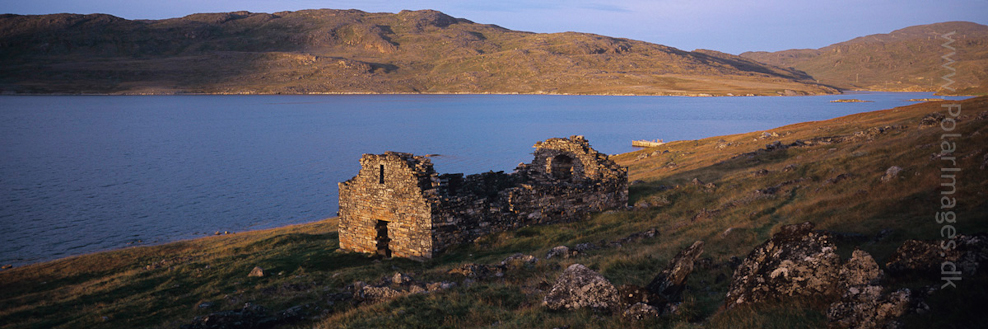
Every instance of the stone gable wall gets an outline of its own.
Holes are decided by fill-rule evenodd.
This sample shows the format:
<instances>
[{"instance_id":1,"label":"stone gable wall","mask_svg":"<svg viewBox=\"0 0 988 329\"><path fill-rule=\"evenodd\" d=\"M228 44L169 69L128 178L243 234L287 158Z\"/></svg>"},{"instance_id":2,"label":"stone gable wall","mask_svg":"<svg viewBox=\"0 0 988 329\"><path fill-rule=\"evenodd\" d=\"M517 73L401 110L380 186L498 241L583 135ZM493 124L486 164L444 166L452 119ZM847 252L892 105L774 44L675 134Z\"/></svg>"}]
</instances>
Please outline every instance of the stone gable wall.
<instances>
[{"instance_id":1,"label":"stone gable wall","mask_svg":"<svg viewBox=\"0 0 988 329\"><path fill-rule=\"evenodd\" d=\"M366 253L376 253L378 249L378 231L376 226L380 220L386 221L391 256L414 258L418 257L427 258L432 257L431 218L432 201L425 197L430 193L434 193L433 180L439 181L431 163L428 159L404 153L389 152L381 155L366 154L360 159L362 168L356 177L340 184L340 245L342 249ZM380 172L382 164L384 169L383 185Z\"/></svg>"}]
</instances>

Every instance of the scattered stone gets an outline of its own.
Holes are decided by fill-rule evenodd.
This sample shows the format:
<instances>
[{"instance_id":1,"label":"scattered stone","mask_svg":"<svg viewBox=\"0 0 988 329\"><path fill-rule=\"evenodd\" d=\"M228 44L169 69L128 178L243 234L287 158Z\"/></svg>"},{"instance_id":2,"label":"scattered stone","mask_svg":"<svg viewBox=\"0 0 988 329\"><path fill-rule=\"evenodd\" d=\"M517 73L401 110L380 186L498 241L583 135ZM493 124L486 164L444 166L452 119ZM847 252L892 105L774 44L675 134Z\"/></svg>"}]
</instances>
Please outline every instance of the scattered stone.
<instances>
[{"instance_id":1,"label":"scattered stone","mask_svg":"<svg viewBox=\"0 0 988 329\"><path fill-rule=\"evenodd\" d=\"M435 282L426 284L426 289L430 292L434 292L434 291L450 289L456 286L456 282L448 282L444 281L442 282Z\"/></svg>"},{"instance_id":2,"label":"scattered stone","mask_svg":"<svg viewBox=\"0 0 988 329\"><path fill-rule=\"evenodd\" d=\"M767 169L761 169L754 172L755 177L756 176L764 176L770 173L769 172Z\"/></svg>"},{"instance_id":3,"label":"scattered stone","mask_svg":"<svg viewBox=\"0 0 988 329\"><path fill-rule=\"evenodd\" d=\"M249 274L248 277L263 277L265 276L265 272L263 268L259 267L254 267Z\"/></svg>"},{"instance_id":4,"label":"scattered stone","mask_svg":"<svg viewBox=\"0 0 988 329\"><path fill-rule=\"evenodd\" d=\"M722 234L723 237L727 237L734 229L733 227L729 227L729 228L725 230Z\"/></svg>"},{"instance_id":5,"label":"scattered stone","mask_svg":"<svg viewBox=\"0 0 988 329\"><path fill-rule=\"evenodd\" d=\"M919 125L921 129L922 128L938 126L946 117L942 113L938 113L934 112L936 113L931 113L924 116L921 120Z\"/></svg>"},{"instance_id":6,"label":"scattered stone","mask_svg":"<svg viewBox=\"0 0 988 329\"><path fill-rule=\"evenodd\" d=\"M410 283L414 280L413 279L412 277L406 274L403 274L399 272L395 272L395 273L390 279L391 284L400 285Z\"/></svg>"},{"instance_id":7,"label":"scattered stone","mask_svg":"<svg viewBox=\"0 0 988 329\"><path fill-rule=\"evenodd\" d=\"M902 170L902 168L897 166L891 166L886 170L885 174L881 177L881 182L886 183L897 177L898 175Z\"/></svg>"},{"instance_id":8,"label":"scattered stone","mask_svg":"<svg viewBox=\"0 0 988 329\"><path fill-rule=\"evenodd\" d=\"M652 196L646 197L639 200L634 203L634 208L641 209L647 209L653 207L660 207L668 205L672 203L664 196L660 196L654 195Z\"/></svg>"},{"instance_id":9,"label":"scattered stone","mask_svg":"<svg viewBox=\"0 0 988 329\"><path fill-rule=\"evenodd\" d=\"M403 295L407 292L398 291L389 287L364 286L355 292L354 299L358 301L372 301L389 300Z\"/></svg>"},{"instance_id":10,"label":"scattered stone","mask_svg":"<svg viewBox=\"0 0 988 329\"><path fill-rule=\"evenodd\" d=\"M454 268L447 273L452 274L457 274L462 275L469 278L479 279L483 279L493 274L493 272L490 266L479 264L474 264L465 264L458 268Z\"/></svg>"},{"instance_id":11,"label":"scattered stone","mask_svg":"<svg viewBox=\"0 0 988 329\"><path fill-rule=\"evenodd\" d=\"M705 185L705 183L697 178L693 178L691 181L691 185L696 186L700 186Z\"/></svg>"},{"instance_id":12,"label":"scattered stone","mask_svg":"<svg viewBox=\"0 0 988 329\"><path fill-rule=\"evenodd\" d=\"M686 281L694 266L694 263L703 252L704 241L696 241L695 243L681 251L670 261L666 268L655 277L646 287L647 290L664 298L669 301L679 301L682 292L685 288Z\"/></svg>"},{"instance_id":13,"label":"scattered stone","mask_svg":"<svg viewBox=\"0 0 988 329\"><path fill-rule=\"evenodd\" d=\"M910 290L905 288L883 296L881 286L870 285L850 288L842 297L840 301L832 303L827 313L830 328L851 328L874 329L894 327L898 327L894 320L903 315L909 309L910 299Z\"/></svg>"},{"instance_id":14,"label":"scattered stone","mask_svg":"<svg viewBox=\"0 0 988 329\"><path fill-rule=\"evenodd\" d=\"M731 308L736 305L755 303L791 296L826 296L835 295L840 261L828 234L813 231L814 225L809 222L785 226L769 240L753 249L735 271L726 298L726 307Z\"/></svg>"},{"instance_id":15,"label":"scattered stone","mask_svg":"<svg viewBox=\"0 0 988 329\"><path fill-rule=\"evenodd\" d=\"M784 172L789 172L795 170L797 166L794 164L787 164L783 169Z\"/></svg>"},{"instance_id":16,"label":"scattered stone","mask_svg":"<svg viewBox=\"0 0 988 329\"><path fill-rule=\"evenodd\" d=\"M581 264L572 264L559 277L548 294L544 298L543 305L553 310L573 310L587 307L599 310L612 310L619 306L619 298L617 290L606 278Z\"/></svg>"},{"instance_id":17,"label":"scattered stone","mask_svg":"<svg viewBox=\"0 0 988 329\"><path fill-rule=\"evenodd\" d=\"M508 257L501 262L501 265L508 266L510 267L515 265L534 264L538 262L538 258L534 256L520 253L517 253Z\"/></svg>"},{"instance_id":18,"label":"scattered stone","mask_svg":"<svg viewBox=\"0 0 988 329\"><path fill-rule=\"evenodd\" d=\"M988 111L983 111L979 113L976 118L978 120L984 120L988 119Z\"/></svg>"},{"instance_id":19,"label":"scattered stone","mask_svg":"<svg viewBox=\"0 0 988 329\"><path fill-rule=\"evenodd\" d=\"M629 186L633 186L643 184L646 182L642 180L636 180L629 183Z\"/></svg>"},{"instance_id":20,"label":"scattered stone","mask_svg":"<svg viewBox=\"0 0 988 329\"><path fill-rule=\"evenodd\" d=\"M653 306L643 303L636 303L624 311L623 316L631 320L638 321L651 318L657 318L659 315L659 311Z\"/></svg>"},{"instance_id":21,"label":"scattered stone","mask_svg":"<svg viewBox=\"0 0 988 329\"><path fill-rule=\"evenodd\" d=\"M573 249L581 253L591 250L594 250L600 248L596 245L588 242L589 243L581 243L576 245Z\"/></svg>"},{"instance_id":22,"label":"scattered stone","mask_svg":"<svg viewBox=\"0 0 988 329\"><path fill-rule=\"evenodd\" d=\"M569 258L570 254L570 251L568 247L562 245L553 248L548 252L545 258L548 260L549 259L555 257Z\"/></svg>"},{"instance_id":23,"label":"scattered stone","mask_svg":"<svg viewBox=\"0 0 988 329\"><path fill-rule=\"evenodd\" d=\"M775 142L766 145L765 150L770 151L787 149L790 146L782 144L781 141L773 141Z\"/></svg>"}]
</instances>

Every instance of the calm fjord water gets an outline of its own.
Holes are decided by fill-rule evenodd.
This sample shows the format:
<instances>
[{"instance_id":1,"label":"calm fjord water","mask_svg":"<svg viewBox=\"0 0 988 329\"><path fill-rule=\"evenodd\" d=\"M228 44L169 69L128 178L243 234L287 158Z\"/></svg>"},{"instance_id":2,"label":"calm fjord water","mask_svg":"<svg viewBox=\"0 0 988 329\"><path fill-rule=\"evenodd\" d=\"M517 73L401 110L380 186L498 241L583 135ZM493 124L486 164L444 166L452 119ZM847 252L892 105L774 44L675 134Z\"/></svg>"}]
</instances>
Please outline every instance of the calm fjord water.
<instances>
[{"instance_id":1,"label":"calm fjord water","mask_svg":"<svg viewBox=\"0 0 988 329\"><path fill-rule=\"evenodd\" d=\"M337 209L337 183L356 175L360 154L393 151L442 155L432 159L440 173L512 170L518 163L530 161L533 143L549 138L584 134L598 151L611 154L633 151L630 142L635 139L685 140L768 129L792 123L817 120L910 104L907 99L932 97L930 93L864 93L852 95L789 97L726 97L722 98L494 95L213 96L0 96L0 264L24 264L130 245L174 241L219 231L240 231L309 222L335 216ZM871 103L828 103L841 97L875 101Z\"/></svg>"}]
</instances>

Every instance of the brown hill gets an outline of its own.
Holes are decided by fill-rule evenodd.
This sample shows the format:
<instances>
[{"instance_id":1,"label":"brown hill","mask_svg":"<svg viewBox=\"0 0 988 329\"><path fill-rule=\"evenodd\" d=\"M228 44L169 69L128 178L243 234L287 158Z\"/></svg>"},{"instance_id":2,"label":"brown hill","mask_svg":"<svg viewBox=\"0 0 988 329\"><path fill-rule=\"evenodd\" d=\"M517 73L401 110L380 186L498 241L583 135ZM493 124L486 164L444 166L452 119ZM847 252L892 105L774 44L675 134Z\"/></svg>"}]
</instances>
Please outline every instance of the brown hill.
<instances>
[{"instance_id":1,"label":"brown hill","mask_svg":"<svg viewBox=\"0 0 988 329\"><path fill-rule=\"evenodd\" d=\"M818 49L797 49L774 52L746 52L739 56L777 66L793 68L807 72L821 83L854 90L917 91L936 91L946 94L985 94L988 90L988 26L967 22L947 22L909 27L886 34L877 34L857 38ZM956 92L940 87L948 82L941 77L952 72L941 66L948 62L941 57L953 52L942 45L950 41L941 35L953 32L949 37L955 41L949 44L956 53L948 58L957 61L949 66L956 68L956 75L950 78L957 82L948 86Z\"/></svg>"},{"instance_id":2,"label":"brown hill","mask_svg":"<svg viewBox=\"0 0 988 329\"><path fill-rule=\"evenodd\" d=\"M415 93L529 93L718 95L737 94L775 95L835 93L833 88L819 85L803 72L762 64L745 58L709 51L686 52L675 48L632 40L580 33L537 34L510 30L451 17L436 11L404 11L398 14L369 13L353 10L306 10L271 14L242 12L202 14L163 20L129 20L107 15L82 15L64 14L37 16L1 15L0 23L0 91L11 93L348 93L404 92Z\"/></svg>"}]
</instances>

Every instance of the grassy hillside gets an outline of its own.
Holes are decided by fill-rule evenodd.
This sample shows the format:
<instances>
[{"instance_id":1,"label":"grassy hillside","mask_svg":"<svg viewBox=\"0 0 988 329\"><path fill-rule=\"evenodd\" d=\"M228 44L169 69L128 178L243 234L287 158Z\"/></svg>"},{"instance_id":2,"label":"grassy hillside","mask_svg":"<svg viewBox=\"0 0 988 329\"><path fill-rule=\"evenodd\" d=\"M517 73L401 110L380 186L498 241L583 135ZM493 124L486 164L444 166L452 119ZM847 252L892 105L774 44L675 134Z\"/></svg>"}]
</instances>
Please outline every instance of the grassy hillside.
<instances>
[{"instance_id":1,"label":"grassy hillside","mask_svg":"<svg viewBox=\"0 0 988 329\"><path fill-rule=\"evenodd\" d=\"M988 93L988 26L967 22L947 22L909 27L884 34L864 36L818 49L797 49L774 52L746 52L739 56L782 67L789 67L804 71L821 83L854 90L909 91L934 91L948 95L983 95ZM948 62L941 57L953 52L942 45L949 41L940 35L955 32L949 37L955 41L949 44L957 54L949 57L957 63L951 65L956 71L956 75L950 78L957 81L950 86L955 92L940 87L948 82L941 77L952 72L941 66Z\"/></svg>"},{"instance_id":2,"label":"grassy hillside","mask_svg":"<svg viewBox=\"0 0 988 329\"><path fill-rule=\"evenodd\" d=\"M411 93L568 93L572 94L739 95L817 94L837 92L834 88L818 85L804 73L715 52L688 52L662 45L583 33L540 34L508 30L495 25L478 24L434 11L404 11L398 14L370 13L353 10L308 10L269 14L244 12L201 14L165 20L128 20L107 15L85 15L63 14L38 16L0 15L0 91L10 93L280 93L294 94L327 92L342 93L406 92Z\"/></svg>"},{"instance_id":3,"label":"grassy hillside","mask_svg":"<svg viewBox=\"0 0 988 329\"><path fill-rule=\"evenodd\" d=\"M847 259L856 246L872 254L883 268L890 254L907 239L939 239L940 227L932 218L940 206L940 168L950 163L939 158L942 128L920 124L929 113L947 114L940 103L933 102L744 134L683 141L616 156L618 162L629 167L632 181L631 203L651 207L605 212L581 222L530 227L485 237L427 262L374 258L339 251L335 219L284 228L100 253L0 271L0 315L2 328L109 328L132 327L174 328L199 315L242 308L249 301L275 311L305 304L305 319L287 326L327 328L436 327L543 327L636 328L640 327L783 328L817 328L826 326L826 305L814 300L797 300L720 310L731 276L730 257L743 257L783 225L810 221L836 234L839 255ZM705 258L690 277L680 315L640 323L587 310L572 312L547 312L540 303L557 276L570 264L581 263L599 272L615 284L646 285L680 249L697 240L705 240ZM988 96L964 101L955 137L957 168L957 228L962 235L988 231L988 145L985 138L988 116ZM930 313L908 315L902 322L912 328L974 325L981 317L981 302L988 293L988 274L981 270L977 277L965 277L956 290L945 290L929 301ZM399 271L423 282L456 282L455 287L426 294L414 294L376 303L347 300L356 281L375 283ZM470 263L495 264L517 252L540 257L535 264L510 263L503 275L469 279L449 271ZM552 246L573 247L583 242L597 245L572 258L543 258ZM890 284L914 288L940 282L935 278L920 277ZM903 168L898 177L883 183L881 178L891 165ZM791 144L799 139L809 145L767 150L766 144ZM247 277L254 265L268 270L266 277ZM656 228L655 238L635 234ZM875 236L886 229L885 238Z\"/></svg>"}]
</instances>

